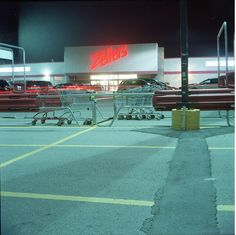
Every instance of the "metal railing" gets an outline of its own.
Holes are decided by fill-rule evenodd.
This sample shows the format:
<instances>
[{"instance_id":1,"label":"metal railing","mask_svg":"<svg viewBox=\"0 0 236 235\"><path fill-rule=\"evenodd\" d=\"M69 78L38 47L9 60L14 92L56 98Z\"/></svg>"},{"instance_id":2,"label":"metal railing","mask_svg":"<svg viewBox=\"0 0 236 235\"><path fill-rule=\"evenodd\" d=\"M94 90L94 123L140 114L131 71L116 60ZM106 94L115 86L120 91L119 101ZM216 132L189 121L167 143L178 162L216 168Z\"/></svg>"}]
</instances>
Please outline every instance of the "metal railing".
<instances>
[{"instance_id":1,"label":"metal railing","mask_svg":"<svg viewBox=\"0 0 236 235\"><path fill-rule=\"evenodd\" d=\"M0 46L8 48L12 48L21 50L22 52L23 62L23 66L24 82L24 93L26 90L26 85L25 70L25 49L21 47L16 46L4 43L0 43ZM13 66L14 66L14 61L12 63L13 63ZM13 61L14 59L14 57L13 55ZM14 72L14 69L13 67L13 69ZM13 76L14 79L14 75ZM15 74L13 73L15 72L12 73Z\"/></svg>"},{"instance_id":2,"label":"metal railing","mask_svg":"<svg viewBox=\"0 0 236 235\"><path fill-rule=\"evenodd\" d=\"M226 66L225 70L226 76L225 83L226 83L225 85L227 86L227 81L228 65L228 43L227 26L227 22L223 22L223 23L217 35L217 50L218 66L218 80L220 77L220 38L223 31L224 31L224 36L225 52L225 59L226 63L225 66Z\"/></svg>"}]
</instances>

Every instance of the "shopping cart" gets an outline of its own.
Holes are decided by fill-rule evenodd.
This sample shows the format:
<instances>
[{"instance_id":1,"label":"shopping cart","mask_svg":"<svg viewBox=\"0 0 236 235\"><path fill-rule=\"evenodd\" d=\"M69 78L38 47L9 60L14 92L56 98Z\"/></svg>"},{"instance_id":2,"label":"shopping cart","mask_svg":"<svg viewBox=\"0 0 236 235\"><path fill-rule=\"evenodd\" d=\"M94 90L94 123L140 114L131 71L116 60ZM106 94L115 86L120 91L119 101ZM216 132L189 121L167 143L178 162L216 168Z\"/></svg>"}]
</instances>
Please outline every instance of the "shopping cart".
<instances>
[{"instance_id":1,"label":"shopping cart","mask_svg":"<svg viewBox=\"0 0 236 235\"><path fill-rule=\"evenodd\" d=\"M89 117L92 109L91 107L92 103L90 93L86 93L86 91L62 90L57 90L52 94L37 95L40 103L39 111L35 114L33 118L32 125L35 125L39 120L43 124L48 120L57 120L57 125L60 126L66 123L70 125L74 121L78 125L80 124L79 121L83 121L83 124L90 124L92 119Z\"/></svg>"},{"instance_id":2,"label":"shopping cart","mask_svg":"<svg viewBox=\"0 0 236 235\"><path fill-rule=\"evenodd\" d=\"M114 92L113 96L114 108L114 116L113 121L116 119L121 120L125 120L123 119L129 120L133 119L138 120L146 119L147 120L155 119L159 120L164 118L164 117L163 113L158 112L157 113L153 107L152 102L153 92L140 92L137 89L135 90L123 92Z\"/></svg>"},{"instance_id":3,"label":"shopping cart","mask_svg":"<svg viewBox=\"0 0 236 235\"><path fill-rule=\"evenodd\" d=\"M33 116L32 125L37 125L35 124L39 121L43 124L48 120L57 120L57 125L61 126L66 120L70 125L71 121L71 120L63 116L69 109L68 107L64 106L62 102L60 96L62 95L57 91L56 91L49 94L39 94L37 97L39 101L39 109L37 113Z\"/></svg>"}]
</instances>

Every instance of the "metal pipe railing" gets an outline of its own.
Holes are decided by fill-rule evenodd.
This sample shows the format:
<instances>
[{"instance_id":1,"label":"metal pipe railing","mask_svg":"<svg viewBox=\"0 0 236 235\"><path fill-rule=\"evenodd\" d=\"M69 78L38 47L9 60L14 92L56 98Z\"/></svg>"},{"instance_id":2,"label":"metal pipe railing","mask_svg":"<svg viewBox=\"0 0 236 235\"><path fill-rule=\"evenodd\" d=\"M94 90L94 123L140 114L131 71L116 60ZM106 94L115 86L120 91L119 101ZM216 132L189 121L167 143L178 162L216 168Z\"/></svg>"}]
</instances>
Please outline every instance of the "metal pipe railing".
<instances>
[{"instance_id":1,"label":"metal pipe railing","mask_svg":"<svg viewBox=\"0 0 236 235\"><path fill-rule=\"evenodd\" d=\"M3 47L0 46L0 50L8 51L11 52L12 56L12 59L7 59L10 60L11 60L12 65L11 63L12 69L12 77L11 82L14 82L14 76L15 78L14 71L14 53L12 49Z\"/></svg>"},{"instance_id":2,"label":"metal pipe railing","mask_svg":"<svg viewBox=\"0 0 236 235\"><path fill-rule=\"evenodd\" d=\"M220 77L220 42L219 44L220 37L224 29L224 33L225 49L225 58L226 62L225 66L226 66L225 70L226 76L226 81L225 79L226 84L225 84L227 87L227 82L228 66L228 43L227 26L227 22L224 21L217 35L217 50L218 66L218 80Z\"/></svg>"},{"instance_id":3,"label":"metal pipe railing","mask_svg":"<svg viewBox=\"0 0 236 235\"><path fill-rule=\"evenodd\" d=\"M26 85L25 70L25 49L21 47L16 46L4 43L0 43L0 46L11 48L13 48L17 49L22 50L23 62L23 67L24 81L24 92L26 92Z\"/></svg>"}]
</instances>

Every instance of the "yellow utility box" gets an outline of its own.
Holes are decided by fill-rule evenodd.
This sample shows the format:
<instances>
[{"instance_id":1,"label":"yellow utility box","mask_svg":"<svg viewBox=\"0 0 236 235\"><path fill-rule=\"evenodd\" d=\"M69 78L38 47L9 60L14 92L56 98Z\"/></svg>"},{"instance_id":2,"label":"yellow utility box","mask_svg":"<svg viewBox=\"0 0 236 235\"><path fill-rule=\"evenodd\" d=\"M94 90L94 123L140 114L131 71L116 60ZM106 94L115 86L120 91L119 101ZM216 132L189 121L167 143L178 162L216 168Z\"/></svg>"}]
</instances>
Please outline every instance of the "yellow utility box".
<instances>
[{"instance_id":1,"label":"yellow utility box","mask_svg":"<svg viewBox=\"0 0 236 235\"><path fill-rule=\"evenodd\" d=\"M198 109L184 109L186 110L180 109L172 109L172 128L176 130L195 130L200 129L200 110Z\"/></svg>"}]
</instances>

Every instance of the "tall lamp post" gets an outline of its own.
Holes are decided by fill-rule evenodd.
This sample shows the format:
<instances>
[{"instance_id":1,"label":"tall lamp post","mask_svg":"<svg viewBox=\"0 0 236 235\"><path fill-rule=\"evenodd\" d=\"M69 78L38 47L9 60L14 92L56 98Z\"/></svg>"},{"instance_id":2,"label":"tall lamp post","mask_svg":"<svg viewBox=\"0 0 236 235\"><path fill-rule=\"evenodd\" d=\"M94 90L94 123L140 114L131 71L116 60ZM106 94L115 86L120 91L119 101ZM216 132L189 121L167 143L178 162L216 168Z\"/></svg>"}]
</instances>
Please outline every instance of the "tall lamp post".
<instances>
[{"instance_id":1,"label":"tall lamp post","mask_svg":"<svg viewBox=\"0 0 236 235\"><path fill-rule=\"evenodd\" d=\"M182 101L182 105L181 103L182 108L187 107L187 109L189 105L188 104L188 28L187 9L187 0L180 0L180 31L181 51L181 87Z\"/></svg>"},{"instance_id":2,"label":"tall lamp post","mask_svg":"<svg viewBox=\"0 0 236 235\"><path fill-rule=\"evenodd\" d=\"M192 130L199 129L200 127L200 110L198 109L189 109L190 107L191 102L189 102L188 81L188 23L187 18L188 20L187 13L187 0L180 0L180 30L181 52L181 95L182 99L180 103L178 104L178 108L181 107L181 109L172 109L172 127L177 130Z\"/></svg>"}]
</instances>

